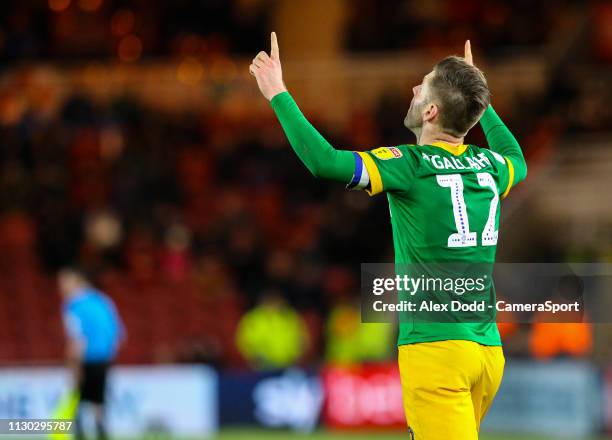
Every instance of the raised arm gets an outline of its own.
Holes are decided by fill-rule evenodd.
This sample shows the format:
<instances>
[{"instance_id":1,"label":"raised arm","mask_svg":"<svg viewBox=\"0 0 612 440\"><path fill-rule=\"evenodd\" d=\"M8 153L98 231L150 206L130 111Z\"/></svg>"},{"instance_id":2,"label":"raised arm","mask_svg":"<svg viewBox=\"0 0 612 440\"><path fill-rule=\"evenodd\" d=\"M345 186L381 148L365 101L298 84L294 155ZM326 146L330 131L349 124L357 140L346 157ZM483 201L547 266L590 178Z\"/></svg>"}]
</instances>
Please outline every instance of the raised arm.
<instances>
[{"instance_id":1,"label":"raised arm","mask_svg":"<svg viewBox=\"0 0 612 440\"><path fill-rule=\"evenodd\" d=\"M501 119L490 105L485 111L480 121L481 125L489 146L491 150L505 157L510 162L509 167L512 167L513 180L510 184L511 186L525 179L527 172L527 165L520 146L517 140ZM465 59L469 64L473 65L473 60L470 41L468 39L465 44Z\"/></svg>"},{"instance_id":2,"label":"raised arm","mask_svg":"<svg viewBox=\"0 0 612 440\"><path fill-rule=\"evenodd\" d=\"M355 158L353 152L334 149L326 139L313 127L302 113L284 85L276 35L273 31L271 35L271 51L269 57L266 52L262 51L257 54L249 68L250 73L256 78L259 89L265 98L269 100L296 154L314 176L338 181L349 184L355 171Z\"/></svg>"},{"instance_id":3,"label":"raised arm","mask_svg":"<svg viewBox=\"0 0 612 440\"><path fill-rule=\"evenodd\" d=\"M272 99L271 104L285 132L294 151L312 174L317 177L339 181L345 183L350 181L355 169L355 160L352 151L337 150L312 126L302 113L289 93L283 92Z\"/></svg>"},{"instance_id":4,"label":"raised arm","mask_svg":"<svg viewBox=\"0 0 612 440\"><path fill-rule=\"evenodd\" d=\"M494 110L492 106L489 106L484 113L480 121L484 133L491 150L496 152L503 156L510 162L513 169L514 177L512 185L524 180L527 174L527 165L520 146L517 140Z\"/></svg>"}]
</instances>

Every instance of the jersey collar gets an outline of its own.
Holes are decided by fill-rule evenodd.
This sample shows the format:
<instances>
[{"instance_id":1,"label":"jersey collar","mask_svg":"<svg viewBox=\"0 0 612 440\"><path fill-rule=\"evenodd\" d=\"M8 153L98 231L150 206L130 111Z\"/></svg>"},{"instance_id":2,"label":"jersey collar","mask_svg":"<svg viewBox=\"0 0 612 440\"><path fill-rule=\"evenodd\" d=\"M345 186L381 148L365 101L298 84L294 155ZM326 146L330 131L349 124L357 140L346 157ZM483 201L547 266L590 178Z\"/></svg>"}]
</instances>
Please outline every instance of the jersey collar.
<instances>
[{"instance_id":1,"label":"jersey collar","mask_svg":"<svg viewBox=\"0 0 612 440\"><path fill-rule=\"evenodd\" d=\"M457 145L453 145L443 142L436 142L429 145L433 146L438 147L443 149L456 156L463 154L466 150L468 146L469 145L463 144Z\"/></svg>"}]
</instances>

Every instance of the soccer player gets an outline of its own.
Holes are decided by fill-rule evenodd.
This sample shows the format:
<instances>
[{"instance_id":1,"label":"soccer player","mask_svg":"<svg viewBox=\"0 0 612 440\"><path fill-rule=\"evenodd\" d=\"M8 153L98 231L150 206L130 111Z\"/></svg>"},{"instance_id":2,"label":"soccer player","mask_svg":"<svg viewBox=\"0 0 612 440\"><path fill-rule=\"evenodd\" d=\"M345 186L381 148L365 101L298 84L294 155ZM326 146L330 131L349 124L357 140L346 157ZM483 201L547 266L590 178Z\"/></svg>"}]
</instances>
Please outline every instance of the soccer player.
<instances>
[{"instance_id":1,"label":"soccer player","mask_svg":"<svg viewBox=\"0 0 612 440\"><path fill-rule=\"evenodd\" d=\"M396 263L447 262L494 262L499 224L500 200L507 196L511 188L526 177L527 169L519 144L489 104L490 94L484 75L473 65L470 44L466 42L464 58L453 56L440 60L413 90L414 95L403 124L416 135L417 144L375 149L365 152L342 151L333 148L302 114L284 85L276 35L271 33L271 53L259 52L249 68L265 98L269 100L296 154L315 177L342 182L350 188L362 189L372 196L386 191L390 209ZM477 440L481 421L489 408L501 382L505 362L495 320L476 322L402 322L401 318L398 341L399 363L406 417L412 438L419 440ZM490 149L464 144L464 136L480 120ZM495 294L491 283L488 304L494 304Z\"/></svg>"},{"instance_id":2,"label":"soccer player","mask_svg":"<svg viewBox=\"0 0 612 440\"><path fill-rule=\"evenodd\" d=\"M125 336L124 326L111 299L92 287L83 273L73 268L65 268L58 273L58 284L64 300L63 311L64 324L67 337L67 364L73 375L73 381L79 392L80 401L90 403L94 410L98 438L102 440L107 438L104 422L104 410L107 376L110 367ZM78 410L76 420L76 439L84 439L81 421L80 412Z\"/></svg>"}]
</instances>

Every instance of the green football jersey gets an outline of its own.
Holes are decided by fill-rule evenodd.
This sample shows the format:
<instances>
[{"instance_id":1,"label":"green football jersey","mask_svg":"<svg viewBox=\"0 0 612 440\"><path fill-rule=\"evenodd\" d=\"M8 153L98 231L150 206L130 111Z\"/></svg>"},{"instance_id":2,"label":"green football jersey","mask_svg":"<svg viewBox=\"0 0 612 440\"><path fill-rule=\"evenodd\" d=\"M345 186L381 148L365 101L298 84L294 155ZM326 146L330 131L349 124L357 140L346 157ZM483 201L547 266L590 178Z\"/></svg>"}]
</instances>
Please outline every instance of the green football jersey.
<instances>
[{"instance_id":1,"label":"green football jersey","mask_svg":"<svg viewBox=\"0 0 612 440\"><path fill-rule=\"evenodd\" d=\"M490 150L471 145L454 146L442 143L432 145L408 145L380 148L371 151L355 153L357 164L352 186L359 187L360 183L369 182L366 189L371 195L387 192L392 226L396 265L432 263L440 264L471 263L489 266L492 274L499 228L500 202L508 193L514 182L514 171L511 161ZM480 322L424 322L407 318L400 319L399 345L452 339L469 340L486 345L502 345L494 318L495 294L492 277L481 297L492 307L487 307L493 314L493 319L484 319Z\"/></svg>"},{"instance_id":2,"label":"green football jersey","mask_svg":"<svg viewBox=\"0 0 612 440\"><path fill-rule=\"evenodd\" d=\"M367 152L354 152L336 149L310 124L287 91L273 97L271 104L297 156L315 177L346 183L348 188L366 189L371 195L386 192L389 202L396 259L396 275L426 268L426 275L451 274L451 281L459 282L459 276L479 274L492 275L499 225L500 202L508 193L511 187L526 177L527 167L519 144L490 105L479 121L491 150L469 145L453 146L441 143L433 145L408 145L377 149ZM487 345L501 345L495 321L495 290L491 276L469 300L457 288L457 282L450 288L427 287L418 291L429 300L442 302L458 296L462 305L473 298L485 300L492 313L471 313L423 314L416 316L412 313L400 314L399 344L455 339L473 341Z\"/></svg>"}]
</instances>

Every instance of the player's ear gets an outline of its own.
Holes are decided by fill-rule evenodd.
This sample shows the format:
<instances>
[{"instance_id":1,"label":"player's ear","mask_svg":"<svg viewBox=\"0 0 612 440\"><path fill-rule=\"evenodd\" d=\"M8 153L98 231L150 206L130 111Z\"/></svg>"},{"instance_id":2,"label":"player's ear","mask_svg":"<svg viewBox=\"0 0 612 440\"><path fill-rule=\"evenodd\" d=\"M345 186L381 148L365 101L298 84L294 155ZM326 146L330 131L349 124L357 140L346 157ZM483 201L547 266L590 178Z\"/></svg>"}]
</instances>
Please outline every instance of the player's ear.
<instances>
[{"instance_id":1,"label":"player's ear","mask_svg":"<svg viewBox=\"0 0 612 440\"><path fill-rule=\"evenodd\" d=\"M423 121L426 122L431 122L435 119L439 112L439 110L437 104L433 103L429 103L425 108L423 114Z\"/></svg>"}]
</instances>

